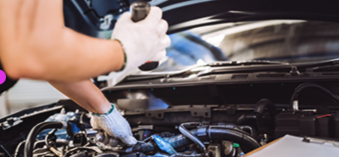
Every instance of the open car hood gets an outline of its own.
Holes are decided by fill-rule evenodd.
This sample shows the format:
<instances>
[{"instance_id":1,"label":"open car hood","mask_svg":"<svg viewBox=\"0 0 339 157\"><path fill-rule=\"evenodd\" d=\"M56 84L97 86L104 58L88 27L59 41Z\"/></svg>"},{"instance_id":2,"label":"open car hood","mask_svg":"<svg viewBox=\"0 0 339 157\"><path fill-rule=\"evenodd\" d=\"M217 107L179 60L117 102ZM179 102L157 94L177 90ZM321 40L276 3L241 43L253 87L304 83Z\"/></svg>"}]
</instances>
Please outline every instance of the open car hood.
<instances>
[{"instance_id":1,"label":"open car hood","mask_svg":"<svg viewBox=\"0 0 339 157\"><path fill-rule=\"evenodd\" d=\"M258 20L283 19L294 19L339 22L339 11L337 5L337 1L331 0L325 2L316 0L153 0L150 1L151 5L161 7L164 13L163 17L169 24L169 34L196 27L229 22L255 21ZM77 31L94 37L105 38L109 38L110 33L113 28L116 21L121 14L129 10L129 6L134 0L102 0L98 1L84 0L64 0L64 13L66 26L71 28Z\"/></svg>"},{"instance_id":2,"label":"open car hood","mask_svg":"<svg viewBox=\"0 0 339 157\"><path fill-rule=\"evenodd\" d=\"M149 3L154 6L159 6L163 11L163 18L168 22L169 26L168 34L174 33L197 27L225 23L245 22L252 21L285 19L300 20L325 21L339 22L339 12L336 1L332 0L324 2L313 0L227 0L153 0ZM110 38L111 32L114 28L114 24L121 14L128 11L130 5L134 0L64 0L64 8L65 22L66 26L87 35L99 38Z\"/></svg>"}]
</instances>

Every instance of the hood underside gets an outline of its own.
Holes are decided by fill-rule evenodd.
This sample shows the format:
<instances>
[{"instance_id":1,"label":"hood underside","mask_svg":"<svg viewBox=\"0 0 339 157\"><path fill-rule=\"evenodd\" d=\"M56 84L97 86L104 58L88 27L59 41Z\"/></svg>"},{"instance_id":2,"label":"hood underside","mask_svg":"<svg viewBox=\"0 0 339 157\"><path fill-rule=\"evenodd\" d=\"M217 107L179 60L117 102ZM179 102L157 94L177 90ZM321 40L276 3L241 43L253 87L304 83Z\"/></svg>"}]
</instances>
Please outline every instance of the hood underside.
<instances>
[{"instance_id":1,"label":"hood underside","mask_svg":"<svg viewBox=\"0 0 339 157\"><path fill-rule=\"evenodd\" d=\"M265 20L278 19L294 19L339 22L339 11L337 7L337 1L331 0L324 2L325 1L309 0L153 0L150 1L151 5L160 7L164 12L163 17L169 24L169 29L168 34L174 33L196 27L222 23ZM64 13L66 26L67 26L77 31L94 37L107 38L113 28L116 21L121 14L129 10L129 6L134 0L122 0L118 1L108 0L93 1L71 0L64 0Z\"/></svg>"},{"instance_id":2,"label":"hood underside","mask_svg":"<svg viewBox=\"0 0 339 157\"><path fill-rule=\"evenodd\" d=\"M152 2L160 7L161 7L164 12L164 19L167 20L170 26L169 33L175 32L188 29L194 27L207 25L221 23L249 21L264 20L277 19L295 19L310 20L327 21L338 22L339 18L339 12L335 4L335 1L326 1L326 2L311 0L308 1L304 0L230 0L190 0L186 1L178 0L160 0Z\"/></svg>"}]
</instances>

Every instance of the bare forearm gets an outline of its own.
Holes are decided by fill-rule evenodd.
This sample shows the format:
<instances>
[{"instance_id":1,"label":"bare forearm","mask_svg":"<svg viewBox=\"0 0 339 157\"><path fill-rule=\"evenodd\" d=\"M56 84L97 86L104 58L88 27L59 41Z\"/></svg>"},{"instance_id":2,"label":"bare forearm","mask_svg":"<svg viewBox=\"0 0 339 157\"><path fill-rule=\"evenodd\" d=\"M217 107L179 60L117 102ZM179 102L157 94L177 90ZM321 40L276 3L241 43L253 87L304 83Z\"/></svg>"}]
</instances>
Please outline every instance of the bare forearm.
<instances>
[{"instance_id":1,"label":"bare forearm","mask_svg":"<svg viewBox=\"0 0 339 157\"><path fill-rule=\"evenodd\" d=\"M58 47L60 48L55 47L56 50L50 54L43 57L44 61L42 63L46 70L40 77L45 80L66 81L77 81L82 79L86 79L97 76L101 74L107 73L111 71L116 71L121 69L123 65L124 61L124 54L121 46L119 42L115 41L98 39L86 36L69 29L65 29L65 35L63 39L63 44Z\"/></svg>"},{"instance_id":2,"label":"bare forearm","mask_svg":"<svg viewBox=\"0 0 339 157\"><path fill-rule=\"evenodd\" d=\"M66 82L74 82L94 77L107 72L119 70L123 66L124 60L124 55L122 47L117 41L105 40L90 37L76 32L64 26L62 8L62 0L32 0L28 1L24 0L13 0L9 1L0 1L0 21L1 25L0 34L0 58L7 74L11 77L15 79L22 77L51 81Z\"/></svg>"},{"instance_id":3,"label":"bare forearm","mask_svg":"<svg viewBox=\"0 0 339 157\"><path fill-rule=\"evenodd\" d=\"M63 36L45 40L55 40L48 42L55 42L56 43L44 46L28 47L21 51L26 51L26 54L21 54L21 56L12 61L9 66L13 65L13 62L17 62L11 70L18 70L14 77L14 78L27 77L25 78L40 79L50 81L69 82L73 82L94 77L112 71L116 71L122 68L124 61L124 54L120 43L116 41L97 39L83 35L66 28L64 30L59 32L65 36ZM35 42L44 44L44 42L38 40ZM19 66L18 69L14 67Z\"/></svg>"},{"instance_id":4,"label":"bare forearm","mask_svg":"<svg viewBox=\"0 0 339 157\"><path fill-rule=\"evenodd\" d=\"M77 103L79 105L83 107L87 110L91 112L98 113L104 113L108 112L111 107L110 103L109 102L105 97L101 91L89 80L83 80L85 81L81 81L74 83L66 83L54 82L50 82L50 84Z\"/></svg>"}]
</instances>

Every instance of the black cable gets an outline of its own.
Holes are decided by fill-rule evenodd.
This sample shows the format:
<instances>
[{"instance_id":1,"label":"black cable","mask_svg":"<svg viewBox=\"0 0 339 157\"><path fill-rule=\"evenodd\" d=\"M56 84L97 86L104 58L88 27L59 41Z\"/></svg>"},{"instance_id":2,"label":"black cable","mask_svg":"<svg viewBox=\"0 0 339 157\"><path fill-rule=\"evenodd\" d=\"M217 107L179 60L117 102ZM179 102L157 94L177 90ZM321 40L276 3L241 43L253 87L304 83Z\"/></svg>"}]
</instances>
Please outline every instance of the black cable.
<instances>
[{"instance_id":1,"label":"black cable","mask_svg":"<svg viewBox=\"0 0 339 157\"><path fill-rule=\"evenodd\" d=\"M51 150L55 155L59 156L59 154L63 154L59 151L57 151L59 150L55 148L56 144L57 137L55 136L55 132L59 129L53 129L53 130L49 132L46 136L44 142L45 140L45 144L49 150ZM52 145L50 144L54 144L54 146Z\"/></svg>"},{"instance_id":2,"label":"black cable","mask_svg":"<svg viewBox=\"0 0 339 157\"><path fill-rule=\"evenodd\" d=\"M26 140L24 152L24 157L32 157L33 155L33 149L36 138L36 137L42 130L52 128L57 128L61 129L61 128L65 127L64 123L60 122L41 122L32 128L27 137Z\"/></svg>"},{"instance_id":3,"label":"black cable","mask_svg":"<svg viewBox=\"0 0 339 157\"><path fill-rule=\"evenodd\" d=\"M143 142L146 142L152 139L152 137L148 137L144 139Z\"/></svg>"},{"instance_id":4,"label":"black cable","mask_svg":"<svg viewBox=\"0 0 339 157\"><path fill-rule=\"evenodd\" d=\"M37 149L35 148L41 147L45 145L45 140L39 140L34 143L33 150Z\"/></svg>"},{"instance_id":5,"label":"black cable","mask_svg":"<svg viewBox=\"0 0 339 157\"><path fill-rule=\"evenodd\" d=\"M46 136L44 141L46 146L48 146L46 147L50 149L52 147L49 142L49 139L53 137L51 136L56 136L54 134L57 130L58 129L53 129L53 130L49 132Z\"/></svg>"},{"instance_id":6,"label":"black cable","mask_svg":"<svg viewBox=\"0 0 339 157\"><path fill-rule=\"evenodd\" d=\"M237 147L238 148L234 148L234 150L233 157L239 157L239 148Z\"/></svg>"},{"instance_id":7,"label":"black cable","mask_svg":"<svg viewBox=\"0 0 339 157\"><path fill-rule=\"evenodd\" d=\"M322 86L315 83L309 82L305 83L304 83L300 85L295 89L290 101L290 109L293 109L293 102L296 100L298 100L298 97L301 91L302 92L304 89L309 88L315 88L320 90L329 95L333 98L338 102L339 102L339 96L333 93L326 88Z\"/></svg>"},{"instance_id":8,"label":"black cable","mask_svg":"<svg viewBox=\"0 0 339 157\"><path fill-rule=\"evenodd\" d=\"M20 142L17 146L15 150L14 157L18 157L18 155L22 146L24 146L25 142L25 140L24 140Z\"/></svg>"},{"instance_id":9,"label":"black cable","mask_svg":"<svg viewBox=\"0 0 339 157\"><path fill-rule=\"evenodd\" d=\"M3 145L0 145L0 146L6 154L10 157L12 157L12 156Z\"/></svg>"}]
</instances>

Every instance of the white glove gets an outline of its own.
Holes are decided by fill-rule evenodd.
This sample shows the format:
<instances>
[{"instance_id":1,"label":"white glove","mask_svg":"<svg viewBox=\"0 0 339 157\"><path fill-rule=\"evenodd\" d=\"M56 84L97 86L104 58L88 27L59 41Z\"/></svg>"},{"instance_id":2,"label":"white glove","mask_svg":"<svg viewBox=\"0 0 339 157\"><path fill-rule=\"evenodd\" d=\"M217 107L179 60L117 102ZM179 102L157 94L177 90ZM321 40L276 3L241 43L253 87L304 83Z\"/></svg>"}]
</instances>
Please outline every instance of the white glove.
<instances>
[{"instance_id":1,"label":"white glove","mask_svg":"<svg viewBox=\"0 0 339 157\"><path fill-rule=\"evenodd\" d=\"M98 132L95 138L96 138L97 141L102 143L103 144L107 146L115 147L120 143L119 140L120 139L117 139L113 137L112 137L106 133L104 132L98 131Z\"/></svg>"},{"instance_id":2,"label":"white glove","mask_svg":"<svg viewBox=\"0 0 339 157\"><path fill-rule=\"evenodd\" d=\"M122 80L127 76L131 74L135 74L141 71L137 68L134 69L126 70L119 72L112 72L107 76L109 77L104 77L103 79L107 80L107 84L110 88L110 86L114 86ZM169 58L166 55L166 51L164 50L160 52L155 55L157 56L152 57L151 61L158 61L159 59L159 65L166 61ZM166 57L163 57L164 56Z\"/></svg>"},{"instance_id":3,"label":"white glove","mask_svg":"<svg viewBox=\"0 0 339 157\"><path fill-rule=\"evenodd\" d=\"M144 20L134 23L131 19L131 13L127 12L121 15L116 24L112 34L111 38L120 41L124 49L127 60L124 70L120 72L125 76L129 75L131 70L133 71L148 61L158 61L165 57L166 57L166 53L165 48L170 45L170 38L166 33L168 29L168 25L166 21L162 19L162 12L160 8L156 7L151 7L149 14Z\"/></svg>"},{"instance_id":4,"label":"white glove","mask_svg":"<svg viewBox=\"0 0 339 157\"><path fill-rule=\"evenodd\" d=\"M138 141L133 137L131 129L129 124L124 117L123 118L119 112L118 112L116 108L114 108L114 110L110 113L111 114L98 116L92 115L91 122L92 127L95 129L102 130L109 135L113 137L121 140L121 141L129 146L135 145Z\"/></svg>"}]
</instances>

